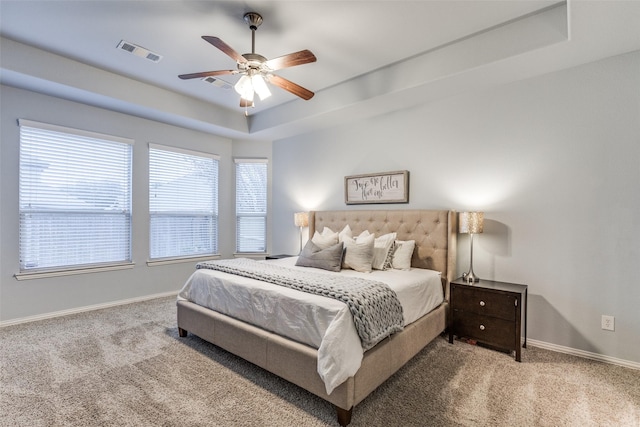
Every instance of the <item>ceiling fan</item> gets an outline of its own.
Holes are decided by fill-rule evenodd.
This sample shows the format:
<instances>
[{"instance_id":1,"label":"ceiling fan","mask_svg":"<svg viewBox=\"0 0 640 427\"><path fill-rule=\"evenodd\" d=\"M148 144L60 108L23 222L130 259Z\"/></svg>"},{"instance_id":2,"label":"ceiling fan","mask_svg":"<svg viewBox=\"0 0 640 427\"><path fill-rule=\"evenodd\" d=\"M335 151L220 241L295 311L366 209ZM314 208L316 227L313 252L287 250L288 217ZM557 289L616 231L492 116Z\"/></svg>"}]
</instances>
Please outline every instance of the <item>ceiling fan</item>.
<instances>
[{"instance_id":1,"label":"ceiling fan","mask_svg":"<svg viewBox=\"0 0 640 427\"><path fill-rule=\"evenodd\" d=\"M211 36L202 36L202 38L236 61L237 65L237 70L221 70L178 75L180 79L189 79L234 74L241 74L242 76L233 88L241 95L240 107L252 107L255 93L263 100L271 95L266 82L273 84L305 100L311 99L315 94L309 90L273 73L273 71L317 61L313 53L308 50L299 51L268 60L263 56L255 53L255 32L263 20L260 14L253 12L244 14L244 20L249 26L252 32L252 53L239 54L219 38Z\"/></svg>"}]
</instances>

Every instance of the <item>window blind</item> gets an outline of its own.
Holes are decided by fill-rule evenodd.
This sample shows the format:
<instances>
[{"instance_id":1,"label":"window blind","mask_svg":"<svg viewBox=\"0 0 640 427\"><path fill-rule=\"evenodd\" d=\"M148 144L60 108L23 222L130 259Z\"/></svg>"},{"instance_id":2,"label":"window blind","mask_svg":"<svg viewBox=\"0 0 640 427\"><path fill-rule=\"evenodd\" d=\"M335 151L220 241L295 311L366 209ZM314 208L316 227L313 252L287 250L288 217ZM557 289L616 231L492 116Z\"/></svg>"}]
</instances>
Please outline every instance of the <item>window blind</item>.
<instances>
[{"instance_id":1,"label":"window blind","mask_svg":"<svg viewBox=\"0 0 640 427\"><path fill-rule=\"evenodd\" d=\"M170 147L150 144L149 153L149 198L150 220L150 259L173 258L218 253L218 156Z\"/></svg>"},{"instance_id":2,"label":"window blind","mask_svg":"<svg viewBox=\"0 0 640 427\"><path fill-rule=\"evenodd\" d=\"M64 269L82 266L131 262L131 176L132 140L123 138L29 121L20 119L18 123L20 128L19 185L19 247L21 271L34 271L42 269Z\"/></svg>"},{"instance_id":3,"label":"window blind","mask_svg":"<svg viewBox=\"0 0 640 427\"><path fill-rule=\"evenodd\" d=\"M266 252L266 230L267 208L267 161L263 159L236 159L236 253L257 252Z\"/></svg>"}]
</instances>

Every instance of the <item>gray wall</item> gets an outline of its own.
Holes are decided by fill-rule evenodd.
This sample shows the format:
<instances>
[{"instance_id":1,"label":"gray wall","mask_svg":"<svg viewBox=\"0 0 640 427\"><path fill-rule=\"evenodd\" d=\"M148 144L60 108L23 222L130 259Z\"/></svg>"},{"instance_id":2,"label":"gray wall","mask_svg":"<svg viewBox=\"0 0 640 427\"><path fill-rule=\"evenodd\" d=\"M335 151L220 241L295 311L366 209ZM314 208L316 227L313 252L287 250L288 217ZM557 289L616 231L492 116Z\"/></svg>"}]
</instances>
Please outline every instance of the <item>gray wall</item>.
<instances>
[{"instance_id":1,"label":"gray wall","mask_svg":"<svg viewBox=\"0 0 640 427\"><path fill-rule=\"evenodd\" d=\"M178 290L193 269L193 263L148 267L147 146L148 141L221 154L220 241L222 256L231 256L234 249L233 157L271 157L271 253L297 253L299 231L293 224L293 213L300 210L344 208L343 181L345 175L406 169L410 171L410 203L393 208L478 209L486 212L485 232L475 240L474 269L482 278L527 283L530 291L529 337L543 343L640 363L640 316L636 313L640 294L635 268L640 255L639 232L640 198L640 52L634 53L485 91L445 99L395 113L273 143L236 141L3 86L0 95L0 321L16 319ZM18 271L17 232L18 117L134 138L134 269L18 282L12 275ZM460 236L459 273L468 268L468 241ZM616 332L600 330L600 314L615 315Z\"/></svg>"},{"instance_id":2,"label":"gray wall","mask_svg":"<svg viewBox=\"0 0 640 427\"><path fill-rule=\"evenodd\" d=\"M345 175L400 170L410 170L410 204L404 205L359 206L349 208L447 208L485 211L485 232L474 240L474 271L483 278L529 284L529 337L544 343L638 363L640 359L640 331L638 265L640 257L640 52L633 53L488 90L445 99L388 115L273 143L273 252L297 253L298 235L293 223L293 212L300 210L344 209L343 179ZM468 239L460 235L458 265L459 274L468 269ZM615 315L615 332L600 330L601 314Z\"/></svg>"},{"instance_id":3,"label":"gray wall","mask_svg":"<svg viewBox=\"0 0 640 427\"><path fill-rule=\"evenodd\" d=\"M220 155L219 180L220 184L219 201L220 226L219 231L219 245L221 256L231 257L235 249L235 220L233 155L270 157L271 143L238 141L160 123L10 87L0 86L1 135L0 164L1 185L0 208L0 321L20 319L169 292L177 292L194 269L194 261L147 267L149 234L148 207L148 142L186 148ZM133 159L133 260L136 266L132 269L18 281L12 276L19 271L18 250L18 187L19 131L17 124L19 118L26 119L131 138L135 140Z\"/></svg>"}]
</instances>

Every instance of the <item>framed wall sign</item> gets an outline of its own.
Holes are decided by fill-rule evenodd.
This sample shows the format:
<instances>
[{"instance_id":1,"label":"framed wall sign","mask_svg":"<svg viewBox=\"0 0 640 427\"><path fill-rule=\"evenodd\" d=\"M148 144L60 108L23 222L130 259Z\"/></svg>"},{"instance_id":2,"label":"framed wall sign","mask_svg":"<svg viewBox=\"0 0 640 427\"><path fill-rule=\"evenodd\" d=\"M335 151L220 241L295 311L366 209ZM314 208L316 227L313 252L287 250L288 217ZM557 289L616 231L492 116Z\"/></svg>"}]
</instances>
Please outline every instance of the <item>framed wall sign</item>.
<instances>
[{"instance_id":1,"label":"framed wall sign","mask_svg":"<svg viewBox=\"0 0 640 427\"><path fill-rule=\"evenodd\" d=\"M392 203L409 203L409 172L405 170L403 171L398 171L377 173L348 176L345 177L345 204L369 204Z\"/></svg>"}]
</instances>

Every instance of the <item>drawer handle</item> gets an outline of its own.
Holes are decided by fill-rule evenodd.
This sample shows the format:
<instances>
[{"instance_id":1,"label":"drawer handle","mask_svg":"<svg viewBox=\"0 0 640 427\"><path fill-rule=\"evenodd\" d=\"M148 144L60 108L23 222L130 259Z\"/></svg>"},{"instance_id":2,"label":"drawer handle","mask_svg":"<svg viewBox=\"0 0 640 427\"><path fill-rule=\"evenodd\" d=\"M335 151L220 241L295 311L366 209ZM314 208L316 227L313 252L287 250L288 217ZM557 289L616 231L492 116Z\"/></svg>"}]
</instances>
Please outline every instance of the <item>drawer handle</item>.
<instances>
[{"instance_id":1,"label":"drawer handle","mask_svg":"<svg viewBox=\"0 0 640 427\"><path fill-rule=\"evenodd\" d=\"M485 302L484 301L480 301L480 306L484 307L485 306Z\"/></svg>"},{"instance_id":2,"label":"drawer handle","mask_svg":"<svg viewBox=\"0 0 640 427\"><path fill-rule=\"evenodd\" d=\"M480 330L484 331L485 330L485 326L484 325L480 325Z\"/></svg>"}]
</instances>

